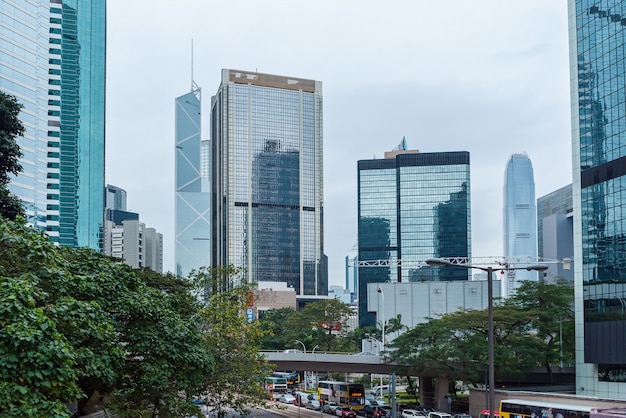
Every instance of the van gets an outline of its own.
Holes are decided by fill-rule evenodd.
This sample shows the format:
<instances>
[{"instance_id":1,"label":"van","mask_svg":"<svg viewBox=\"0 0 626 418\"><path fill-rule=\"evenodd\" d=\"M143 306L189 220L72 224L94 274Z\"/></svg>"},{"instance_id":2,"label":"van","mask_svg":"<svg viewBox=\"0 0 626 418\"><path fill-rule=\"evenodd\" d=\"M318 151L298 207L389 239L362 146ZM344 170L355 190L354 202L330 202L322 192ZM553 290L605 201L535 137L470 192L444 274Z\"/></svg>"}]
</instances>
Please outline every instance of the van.
<instances>
[{"instance_id":1,"label":"van","mask_svg":"<svg viewBox=\"0 0 626 418\"><path fill-rule=\"evenodd\" d=\"M380 398L385 395L390 393L390 389L389 385L384 385L380 386L376 386L372 388L370 392L377 398Z\"/></svg>"}]
</instances>

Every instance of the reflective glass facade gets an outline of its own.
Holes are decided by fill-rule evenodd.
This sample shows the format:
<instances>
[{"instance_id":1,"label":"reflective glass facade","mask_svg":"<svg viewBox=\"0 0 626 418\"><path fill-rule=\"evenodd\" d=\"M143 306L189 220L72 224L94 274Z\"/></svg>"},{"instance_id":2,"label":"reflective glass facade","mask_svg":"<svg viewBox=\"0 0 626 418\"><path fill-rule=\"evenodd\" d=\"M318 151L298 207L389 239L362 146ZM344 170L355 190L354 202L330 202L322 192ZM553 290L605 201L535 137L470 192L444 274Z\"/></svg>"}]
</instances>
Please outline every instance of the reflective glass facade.
<instances>
[{"instance_id":1,"label":"reflective glass facade","mask_svg":"<svg viewBox=\"0 0 626 418\"><path fill-rule=\"evenodd\" d=\"M445 268L431 267L419 269L408 265L431 258L448 257L471 257L470 208L470 170L469 152L418 153L409 152L397 154L392 158L358 161L358 261L386 260L394 266L399 259L403 265L398 267L359 267L358 278L359 322L360 326L375 325L375 315L367 311L367 284L381 282L404 282L468 280L470 270L462 268Z\"/></svg>"},{"instance_id":2,"label":"reflective glass facade","mask_svg":"<svg viewBox=\"0 0 626 418\"><path fill-rule=\"evenodd\" d=\"M60 56L51 48L51 69L59 67L52 61L60 58L60 102L60 149L59 236L61 245L99 249L104 217L104 199L105 131L106 25L106 0L62 0L61 11L51 6L51 20L61 18L61 51Z\"/></svg>"},{"instance_id":3,"label":"reflective glass facade","mask_svg":"<svg viewBox=\"0 0 626 418\"><path fill-rule=\"evenodd\" d=\"M12 181L10 189L24 200L28 222L47 232L52 240L68 246L84 246L99 249L104 216L104 158L105 94L106 0L81 0L19 1L7 0L0 3L0 51L2 58L0 69L0 87L6 92L15 95L25 105L21 116L27 130L25 137L19 140L24 156L22 160L23 172Z\"/></svg>"},{"instance_id":4,"label":"reflective glass facade","mask_svg":"<svg viewBox=\"0 0 626 418\"><path fill-rule=\"evenodd\" d=\"M208 141L201 141L201 93L199 88L175 99L175 143L176 199L175 208L176 220L175 224L176 236L175 254L176 274L185 278L194 269L210 265L210 195L208 183L208 167L202 167L207 160L202 151L208 149L201 144Z\"/></svg>"},{"instance_id":5,"label":"reflective glass facade","mask_svg":"<svg viewBox=\"0 0 626 418\"><path fill-rule=\"evenodd\" d=\"M626 273L626 155L626 8L623 1L603 1L569 0L573 136L575 270L577 321L577 390L579 394L617 398L626 398Z\"/></svg>"},{"instance_id":6,"label":"reflective glass facade","mask_svg":"<svg viewBox=\"0 0 626 418\"><path fill-rule=\"evenodd\" d=\"M58 136L60 128L58 115L59 99L55 91L49 96L49 84L60 84L60 70L49 73L50 32L54 30L60 33L60 24L50 23L50 3L37 0L3 0L0 5L0 89L9 94L15 95L23 107L20 117L26 129L24 137L16 139L23 153L21 163L23 170L20 175L12 179L9 189L23 200L28 222L39 229L46 230L53 240L58 242L58 228L59 206L58 198L59 180L59 139L49 141L47 135ZM50 111L56 114L50 117Z\"/></svg>"},{"instance_id":7,"label":"reflective glass facade","mask_svg":"<svg viewBox=\"0 0 626 418\"><path fill-rule=\"evenodd\" d=\"M528 257L534 263L537 256L537 225L535 195L535 187L532 163L526 154L513 154L508 161L505 170L503 207L504 257ZM510 272L502 281L502 296L506 298L513 295L523 280L538 281L538 273L534 271L516 270Z\"/></svg>"},{"instance_id":8,"label":"reflective glass facade","mask_svg":"<svg viewBox=\"0 0 626 418\"><path fill-rule=\"evenodd\" d=\"M212 99L211 165L212 175L212 266L231 264L244 269L248 279L253 282L266 281L284 282L295 289L297 295L326 295L328 286L326 260L323 254L322 109L321 82L310 80L233 70L223 70L221 87Z\"/></svg>"},{"instance_id":9,"label":"reflective glass facade","mask_svg":"<svg viewBox=\"0 0 626 418\"><path fill-rule=\"evenodd\" d=\"M574 255L573 224L573 189L571 184L537 199L537 213L538 259L554 260L573 259ZM573 284L574 278L574 271L570 264L554 263L548 265L548 269L544 275L544 280L550 283L559 278L565 278Z\"/></svg>"}]
</instances>

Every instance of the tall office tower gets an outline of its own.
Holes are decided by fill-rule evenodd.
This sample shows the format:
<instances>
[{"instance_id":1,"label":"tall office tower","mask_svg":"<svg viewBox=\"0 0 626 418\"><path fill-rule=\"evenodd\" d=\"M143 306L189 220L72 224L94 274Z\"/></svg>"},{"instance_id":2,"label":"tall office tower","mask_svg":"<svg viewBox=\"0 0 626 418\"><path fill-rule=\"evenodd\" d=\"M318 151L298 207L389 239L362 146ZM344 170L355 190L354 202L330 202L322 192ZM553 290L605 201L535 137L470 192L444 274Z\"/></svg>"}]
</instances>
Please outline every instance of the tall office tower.
<instances>
[{"instance_id":1,"label":"tall office tower","mask_svg":"<svg viewBox=\"0 0 626 418\"><path fill-rule=\"evenodd\" d=\"M127 192L123 189L119 187L113 185L107 184L105 190L105 208L114 210L118 210L127 211Z\"/></svg>"},{"instance_id":2,"label":"tall office tower","mask_svg":"<svg viewBox=\"0 0 626 418\"><path fill-rule=\"evenodd\" d=\"M105 222L110 221L117 225L122 225L122 222L126 220L139 220L139 214L137 213L127 211L127 192L121 188L113 185L107 184L105 190ZM105 248L105 240L103 239L103 248ZM107 237L105 233L103 238Z\"/></svg>"},{"instance_id":3,"label":"tall office tower","mask_svg":"<svg viewBox=\"0 0 626 418\"><path fill-rule=\"evenodd\" d=\"M212 266L231 265L244 269L247 280L254 282L269 281L284 282L295 290L300 304L311 296L328 295L327 261L323 251L322 83L318 81L243 71L224 69L221 84L212 101L211 119L212 175Z\"/></svg>"},{"instance_id":4,"label":"tall office tower","mask_svg":"<svg viewBox=\"0 0 626 418\"><path fill-rule=\"evenodd\" d=\"M469 280L469 269L432 267L418 268L414 265L429 258L471 257L470 208L470 164L468 152L454 152L420 153L416 150L407 150L405 145L401 150L385 153L385 159L358 160L358 262L379 260L390 263L386 266L360 266L358 273L359 280L358 297L360 326L375 325L375 315L367 311L367 283Z\"/></svg>"},{"instance_id":5,"label":"tall office tower","mask_svg":"<svg viewBox=\"0 0 626 418\"><path fill-rule=\"evenodd\" d=\"M355 243L349 252L345 259L346 279L345 288L349 290L352 296L352 303L356 297L358 290L358 243Z\"/></svg>"},{"instance_id":6,"label":"tall office tower","mask_svg":"<svg viewBox=\"0 0 626 418\"><path fill-rule=\"evenodd\" d=\"M17 140L24 155L20 161L24 171L12 179L9 189L23 200L28 223L46 232L53 241L67 246L99 249L104 217L104 172L106 0L3 0L0 4L0 54L2 58L0 69L0 89L15 96L24 107L20 115L26 129L24 137Z\"/></svg>"},{"instance_id":7,"label":"tall office tower","mask_svg":"<svg viewBox=\"0 0 626 418\"><path fill-rule=\"evenodd\" d=\"M572 185L570 184L537 199L537 217L538 255L539 259L549 259L558 260L573 259L574 252L573 235L573 214ZM550 284L558 278L563 278L573 283L574 273L570 263L553 263L548 265L548 269L544 276L544 280Z\"/></svg>"},{"instance_id":8,"label":"tall office tower","mask_svg":"<svg viewBox=\"0 0 626 418\"><path fill-rule=\"evenodd\" d=\"M626 7L623 1L597 1L569 0L570 67L572 115L574 239L576 322L576 388L579 395L625 399L626 395L626 353L623 346L626 339L626 212L626 121L624 86L626 82L626 65L624 52L626 45Z\"/></svg>"},{"instance_id":9,"label":"tall office tower","mask_svg":"<svg viewBox=\"0 0 626 418\"><path fill-rule=\"evenodd\" d=\"M529 264L536 264L537 250L537 229L535 195L535 188L532 163L526 154L513 154L508 161L505 170L503 207L504 256L524 258L530 260ZM516 270L509 272L502 280L502 297L507 298L513 295L523 280L538 280L538 273L534 271Z\"/></svg>"},{"instance_id":10,"label":"tall office tower","mask_svg":"<svg viewBox=\"0 0 626 418\"><path fill-rule=\"evenodd\" d=\"M175 99L175 166L176 178L175 229L176 239L175 252L176 274L182 277L187 277L192 270L210 266L210 197L208 173L208 168L204 167L208 159L205 154L207 147L202 145L205 141L201 141L201 90L192 82L192 91Z\"/></svg>"}]
</instances>

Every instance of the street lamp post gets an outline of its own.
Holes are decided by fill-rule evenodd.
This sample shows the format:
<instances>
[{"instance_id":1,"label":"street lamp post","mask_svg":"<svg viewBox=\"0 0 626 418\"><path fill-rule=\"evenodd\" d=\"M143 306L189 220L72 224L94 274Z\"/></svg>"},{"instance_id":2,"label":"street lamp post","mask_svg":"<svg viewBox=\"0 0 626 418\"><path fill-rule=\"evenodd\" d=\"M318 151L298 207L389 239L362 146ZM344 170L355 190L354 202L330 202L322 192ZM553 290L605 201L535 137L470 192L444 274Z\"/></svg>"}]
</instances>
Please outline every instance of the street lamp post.
<instances>
[{"instance_id":1,"label":"street lamp post","mask_svg":"<svg viewBox=\"0 0 626 418\"><path fill-rule=\"evenodd\" d=\"M304 389L306 392L307 388L307 373L305 369L304 374ZM299 343L303 348L303 353L306 354L306 347L304 343L299 340L295 340L295 343Z\"/></svg>"},{"instance_id":2,"label":"street lamp post","mask_svg":"<svg viewBox=\"0 0 626 418\"><path fill-rule=\"evenodd\" d=\"M484 267L467 264L455 264L447 260L439 258L425 260L426 264L430 266L446 266L461 267L471 269L477 269L487 272L488 298L488 388L489 398L488 406L490 413L490 418L494 418L495 404L495 370L494 339L493 292L493 279L492 275L494 270L492 266ZM503 270L508 271L515 270L544 271L548 269L548 265L530 265L522 267L512 267L506 266L499 266L497 270Z\"/></svg>"},{"instance_id":3,"label":"street lamp post","mask_svg":"<svg viewBox=\"0 0 626 418\"><path fill-rule=\"evenodd\" d=\"M381 347L381 351L384 351L385 343L385 320L384 313L385 315L384 308L384 294L383 289L379 285L376 291L380 294L381 298L381 326L382 336Z\"/></svg>"},{"instance_id":4,"label":"street lamp post","mask_svg":"<svg viewBox=\"0 0 626 418\"><path fill-rule=\"evenodd\" d=\"M384 293L382 287L379 285L377 288L377 292L379 293L381 300L380 308L381 316L381 332L382 336L381 341L381 351L380 355L383 356L384 349L385 345L385 332L384 299ZM382 373L380 376L381 395L383 393L382 388L383 387L382 380Z\"/></svg>"}]
</instances>

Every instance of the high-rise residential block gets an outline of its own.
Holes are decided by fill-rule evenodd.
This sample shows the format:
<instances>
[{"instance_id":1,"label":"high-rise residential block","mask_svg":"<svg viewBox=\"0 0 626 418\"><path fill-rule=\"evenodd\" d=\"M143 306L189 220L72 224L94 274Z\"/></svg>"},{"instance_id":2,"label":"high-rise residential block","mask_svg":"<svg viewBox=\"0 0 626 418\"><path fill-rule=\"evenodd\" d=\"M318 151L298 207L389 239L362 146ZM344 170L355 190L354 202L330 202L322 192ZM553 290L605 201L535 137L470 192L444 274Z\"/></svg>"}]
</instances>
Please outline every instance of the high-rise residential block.
<instances>
[{"instance_id":1,"label":"high-rise residential block","mask_svg":"<svg viewBox=\"0 0 626 418\"><path fill-rule=\"evenodd\" d=\"M294 288L300 301L309 296L327 295L328 289L327 261L323 251L323 185L322 82L312 80L246 71L224 69L217 94L211 99L211 144L212 266L231 265L243 269L245 278L251 282L271 281L282 282Z\"/></svg>"},{"instance_id":2,"label":"high-rise residential block","mask_svg":"<svg viewBox=\"0 0 626 418\"><path fill-rule=\"evenodd\" d=\"M208 170L208 141L201 141L201 90L192 82L193 89L188 93L175 99L175 172L176 177L175 232L176 238L175 253L176 275L186 278L192 270L210 266L210 196Z\"/></svg>"},{"instance_id":3,"label":"high-rise residential block","mask_svg":"<svg viewBox=\"0 0 626 418\"><path fill-rule=\"evenodd\" d=\"M573 159L574 267L576 314L576 390L579 395L626 399L626 394L626 263L626 142L626 96L623 89L626 84L626 5L624 1L603 1L569 0L570 67L571 87Z\"/></svg>"},{"instance_id":4,"label":"high-rise residential block","mask_svg":"<svg viewBox=\"0 0 626 418\"><path fill-rule=\"evenodd\" d=\"M24 171L12 179L9 189L23 200L28 222L39 229L45 230L54 242L73 247L89 247L99 250L104 217L104 169L106 19L106 0L3 0L0 4L0 49L0 90L13 95L24 105L20 117L26 128L25 136L17 140L24 155L20 161Z\"/></svg>"},{"instance_id":5,"label":"high-rise residential block","mask_svg":"<svg viewBox=\"0 0 626 418\"><path fill-rule=\"evenodd\" d=\"M537 252L537 228L534 177L532 163L526 154L513 154L508 161L505 170L503 207L504 256L508 258L515 258L526 261L530 264L536 264ZM538 280L538 273L534 271L515 270L509 272L502 280L502 297L507 298L513 295L523 280Z\"/></svg>"},{"instance_id":6,"label":"high-rise residential block","mask_svg":"<svg viewBox=\"0 0 626 418\"><path fill-rule=\"evenodd\" d=\"M158 233L154 228L146 228L145 224L137 220L125 220L120 224L116 224L111 221L106 221L103 236L103 253L121 260L132 267L137 268L149 268L155 272L162 273L163 269L163 239L162 234Z\"/></svg>"},{"instance_id":7,"label":"high-rise residential block","mask_svg":"<svg viewBox=\"0 0 626 418\"><path fill-rule=\"evenodd\" d=\"M420 153L416 150L407 150L405 144L401 149L385 154L385 159L358 160L358 263L381 260L381 266L370 267L361 265L358 272L359 283L358 296L360 326L375 325L375 315L367 311L367 289L369 283L469 280L469 269L458 267L417 267L418 263L430 258L471 257L470 208L470 161L468 152L452 152Z\"/></svg>"}]
</instances>

